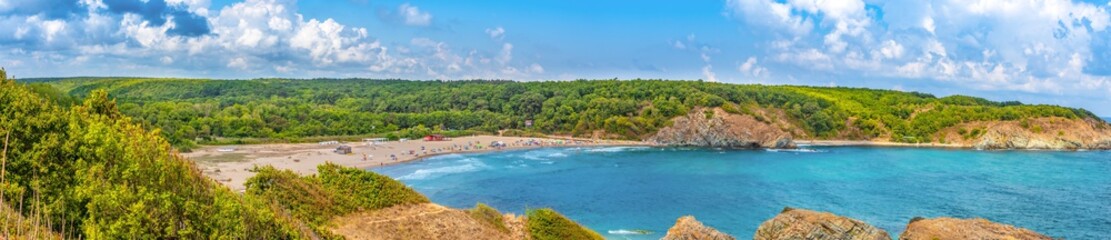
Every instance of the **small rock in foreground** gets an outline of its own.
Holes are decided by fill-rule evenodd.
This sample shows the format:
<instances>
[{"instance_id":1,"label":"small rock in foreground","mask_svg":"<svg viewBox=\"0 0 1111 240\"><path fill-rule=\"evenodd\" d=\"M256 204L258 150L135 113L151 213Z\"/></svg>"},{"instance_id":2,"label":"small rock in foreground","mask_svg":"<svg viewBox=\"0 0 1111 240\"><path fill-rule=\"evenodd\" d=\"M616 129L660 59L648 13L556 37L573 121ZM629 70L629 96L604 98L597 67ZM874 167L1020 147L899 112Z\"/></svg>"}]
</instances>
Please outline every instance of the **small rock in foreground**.
<instances>
[{"instance_id":1,"label":"small rock in foreground","mask_svg":"<svg viewBox=\"0 0 1111 240\"><path fill-rule=\"evenodd\" d=\"M982 218L968 219L960 219L943 217L930 219L918 218L913 219L908 225L906 230L900 235L899 239L904 240L913 240L924 239L928 240L937 239L1003 239L1028 240L1053 239L1049 237L1030 230L1009 225L992 222Z\"/></svg>"},{"instance_id":2,"label":"small rock in foreground","mask_svg":"<svg viewBox=\"0 0 1111 240\"><path fill-rule=\"evenodd\" d=\"M696 220L693 216L686 216L679 218L674 226L668 230L667 235L660 240L734 240L735 238L710 227L705 226L700 222Z\"/></svg>"},{"instance_id":3,"label":"small rock in foreground","mask_svg":"<svg viewBox=\"0 0 1111 240\"><path fill-rule=\"evenodd\" d=\"M794 209L788 207L775 217L761 224L754 235L754 240L804 239L817 240L890 240L888 233L880 229L858 220L839 216L825 212L818 212L801 209Z\"/></svg>"}]
</instances>

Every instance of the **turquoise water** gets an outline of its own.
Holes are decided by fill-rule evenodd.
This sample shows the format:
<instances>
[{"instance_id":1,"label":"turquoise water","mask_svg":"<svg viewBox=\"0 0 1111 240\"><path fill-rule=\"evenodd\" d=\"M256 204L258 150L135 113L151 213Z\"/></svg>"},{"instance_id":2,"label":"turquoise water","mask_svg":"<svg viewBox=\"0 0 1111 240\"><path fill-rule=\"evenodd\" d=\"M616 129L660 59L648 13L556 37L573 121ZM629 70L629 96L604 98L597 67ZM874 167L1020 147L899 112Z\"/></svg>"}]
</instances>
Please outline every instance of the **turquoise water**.
<instances>
[{"instance_id":1,"label":"turquoise water","mask_svg":"<svg viewBox=\"0 0 1111 240\"><path fill-rule=\"evenodd\" d=\"M459 155L444 155L406 164L370 169L400 179L440 204L458 208L471 208L477 202L486 203L505 212L523 213L528 208L551 207L610 238L659 239L680 215L693 215L704 223L742 239L751 237L760 223L774 216L785 206L825 211L862 220L898 236L911 218L918 216L982 217L1027 228L1053 236L1074 239L1111 239L1111 152L982 151L945 149L848 147L814 148L815 152L771 152L767 151L626 147L600 148L555 148ZM652 230L650 235L623 235L622 230Z\"/></svg>"}]
</instances>

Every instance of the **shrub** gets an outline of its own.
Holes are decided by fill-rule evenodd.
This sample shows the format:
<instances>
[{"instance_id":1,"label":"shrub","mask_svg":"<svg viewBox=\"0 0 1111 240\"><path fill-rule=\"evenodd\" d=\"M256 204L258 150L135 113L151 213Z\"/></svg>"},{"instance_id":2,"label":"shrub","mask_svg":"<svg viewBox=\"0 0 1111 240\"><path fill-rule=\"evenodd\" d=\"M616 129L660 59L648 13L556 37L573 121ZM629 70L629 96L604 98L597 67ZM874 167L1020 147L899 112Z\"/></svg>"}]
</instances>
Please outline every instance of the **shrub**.
<instances>
[{"instance_id":1,"label":"shrub","mask_svg":"<svg viewBox=\"0 0 1111 240\"><path fill-rule=\"evenodd\" d=\"M500 231L505 232L509 232L509 230L505 224L503 215L497 210L485 204L481 203L477 203L475 207L468 211L471 217L482 222L489 224Z\"/></svg>"},{"instance_id":2,"label":"shrub","mask_svg":"<svg viewBox=\"0 0 1111 240\"><path fill-rule=\"evenodd\" d=\"M572 239L576 240L583 239L604 239L601 235L576 223L553 210L548 208L542 209L535 209L527 211L527 225L528 231L532 239L541 240L559 240Z\"/></svg>"}]
</instances>

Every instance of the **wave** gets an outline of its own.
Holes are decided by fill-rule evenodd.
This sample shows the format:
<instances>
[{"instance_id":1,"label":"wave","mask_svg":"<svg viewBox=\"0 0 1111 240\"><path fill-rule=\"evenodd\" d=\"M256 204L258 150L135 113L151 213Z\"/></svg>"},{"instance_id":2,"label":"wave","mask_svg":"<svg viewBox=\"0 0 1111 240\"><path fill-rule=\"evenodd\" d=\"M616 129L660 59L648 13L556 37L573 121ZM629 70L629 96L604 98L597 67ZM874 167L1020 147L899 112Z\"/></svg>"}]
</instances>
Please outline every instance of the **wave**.
<instances>
[{"instance_id":1,"label":"wave","mask_svg":"<svg viewBox=\"0 0 1111 240\"><path fill-rule=\"evenodd\" d=\"M519 156L522 158L530 160L538 160L536 161L548 160L548 159L532 154L530 154L526 153Z\"/></svg>"},{"instance_id":2,"label":"wave","mask_svg":"<svg viewBox=\"0 0 1111 240\"><path fill-rule=\"evenodd\" d=\"M588 152L621 152L628 151L645 150L650 148L648 147L626 147L622 146L624 147L613 147L593 148L585 150Z\"/></svg>"},{"instance_id":3,"label":"wave","mask_svg":"<svg viewBox=\"0 0 1111 240\"><path fill-rule=\"evenodd\" d=\"M798 148L796 149L765 149L765 151L772 152L794 152L811 153L815 153L826 152L822 150L810 149L802 148Z\"/></svg>"},{"instance_id":4,"label":"wave","mask_svg":"<svg viewBox=\"0 0 1111 240\"><path fill-rule=\"evenodd\" d=\"M618 229L616 230L608 230L608 233L614 235L645 235L650 234L653 232L652 231L637 229L630 230L626 229Z\"/></svg>"},{"instance_id":5,"label":"wave","mask_svg":"<svg viewBox=\"0 0 1111 240\"><path fill-rule=\"evenodd\" d=\"M554 153L548 154L547 157L567 157L568 155L564 153L560 152L556 152Z\"/></svg>"},{"instance_id":6,"label":"wave","mask_svg":"<svg viewBox=\"0 0 1111 240\"><path fill-rule=\"evenodd\" d=\"M475 162L476 163L469 163L461 165L443 167L426 169L421 169L414 171L415 172L396 178L399 180L421 180L426 179L429 177L448 174L460 173L477 171L487 166L483 164Z\"/></svg>"}]
</instances>

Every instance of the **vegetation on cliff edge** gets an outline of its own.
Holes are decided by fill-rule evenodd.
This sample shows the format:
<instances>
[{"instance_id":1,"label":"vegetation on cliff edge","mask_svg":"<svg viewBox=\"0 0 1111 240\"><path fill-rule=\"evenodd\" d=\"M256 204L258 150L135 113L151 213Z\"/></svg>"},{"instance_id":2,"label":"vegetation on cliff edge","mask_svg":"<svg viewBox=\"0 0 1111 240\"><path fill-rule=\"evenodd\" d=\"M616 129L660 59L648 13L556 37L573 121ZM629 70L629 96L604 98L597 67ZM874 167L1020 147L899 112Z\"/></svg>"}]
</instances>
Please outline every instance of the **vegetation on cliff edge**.
<instances>
[{"instance_id":1,"label":"vegetation on cliff edge","mask_svg":"<svg viewBox=\"0 0 1111 240\"><path fill-rule=\"evenodd\" d=\"M541 240L580 239L604 239L601 235L568 219L552 209L544 208L542 209L532 209L527 212L528 219L527 224L528 231L532 239Z\"/></svg>"},{"instance_id":2,"label":"vegetation on cliff edge","mask_svg":"<svg viewBox=\"0 0 1111 240\"><path fill-rule=\"evenodd\" d=\"M58 106L66 95L49 94L49 88L32 87L7 79L4 70L0 72L0 164L0 236L21 239L85 238L90 239L300 239L333 238L322 225L333 217L351 212L380 209L400 204L425 203L428 199L397 181L371 172L329 164L318 166L319 173L312 176L302 176L268 167L257 168L258 176L248 180L248 191L240 195L204 176L193 163L179 156L159 130L149 131L121 112L115 101L103 90L93 91L73 106Z\"/></svg>"},{"instance_id":3,"label":"vegetation on cliff edge","mask_svg":"<svg viewBox=\"0 0 1111 240\"><path fill-rule=\"evenodd\" d=\"M937 142L936 133L943 128L974 121L1018 120L1041 117L1096 118L1085 110L1046 105L1028 105L1015 102L995 102L968 96L935 97L925 93L834 87L742 85L692 81L638 80L587 80L555 82L471 81L427 81L336 79L295 80L283 79L227 80L113 78L29 79L33 84L48 85L75 97L85 97L94 89L105 89L120 100L120 111L151 128L159 128L175 146L186 148L195 143L223 143L256 139L277 139L293 141L319 136L371 135L393 138L416 138L434 132L457 135L513 129L536 133L632 139L642 139L669 125L669 120L698 107L721 107L730 113L755 115L764 121L775 122L775 116L758 115L756 109L771 109L784 112L785 120L806 133L802 138L886 139L904 142ZM532 126L526 125L526 120L535 120Z\"/></svg>"}]
</instances>

